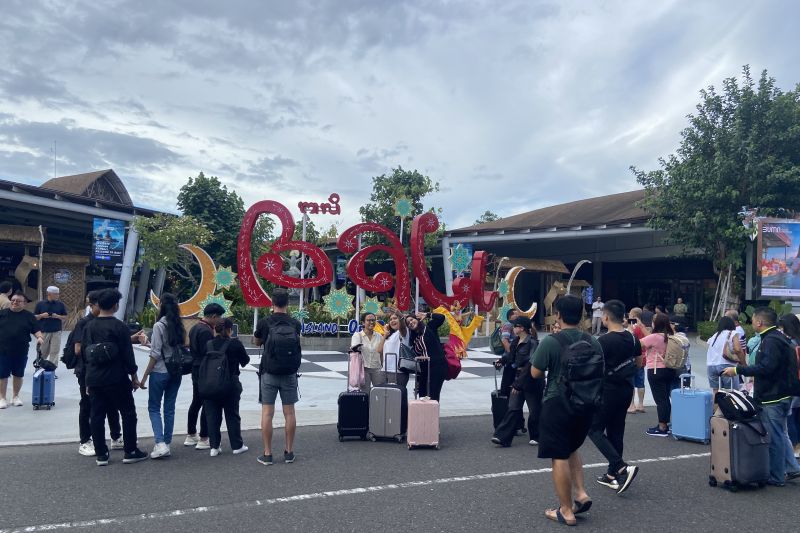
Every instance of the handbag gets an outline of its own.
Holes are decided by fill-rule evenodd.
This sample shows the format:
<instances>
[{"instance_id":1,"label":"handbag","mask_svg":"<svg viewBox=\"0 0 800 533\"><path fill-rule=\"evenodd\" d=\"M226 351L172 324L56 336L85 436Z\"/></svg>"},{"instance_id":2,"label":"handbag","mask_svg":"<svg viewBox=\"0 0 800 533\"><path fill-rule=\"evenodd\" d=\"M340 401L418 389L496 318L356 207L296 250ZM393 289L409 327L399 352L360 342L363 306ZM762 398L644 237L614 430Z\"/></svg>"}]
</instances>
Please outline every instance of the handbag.
<instances>
[{"instance_id":1,"label":"handbag","mask_svg":"<svg viewBox=\"0 0 800 533\"><path fill-rule=\"evenodd\" d=\"M398 367L400 371L410 374L416 374L418 371L418 364L416 360L416 355L413 349L406 345L401 343L399 351L399 363Z\"/></svg>"},{"instance_id":2,"label":"handbag","mask_svg":"<svg viewBox=\"0 0 800 533\"><path fill-rule=\"evenodd\" d=\"M739 362L738 356L736 356L733 346L734 338L732 332L729 332L728 337L725 341L723 348L723 358L727 361L738 364Z\"/></svg>"}]
</instances>

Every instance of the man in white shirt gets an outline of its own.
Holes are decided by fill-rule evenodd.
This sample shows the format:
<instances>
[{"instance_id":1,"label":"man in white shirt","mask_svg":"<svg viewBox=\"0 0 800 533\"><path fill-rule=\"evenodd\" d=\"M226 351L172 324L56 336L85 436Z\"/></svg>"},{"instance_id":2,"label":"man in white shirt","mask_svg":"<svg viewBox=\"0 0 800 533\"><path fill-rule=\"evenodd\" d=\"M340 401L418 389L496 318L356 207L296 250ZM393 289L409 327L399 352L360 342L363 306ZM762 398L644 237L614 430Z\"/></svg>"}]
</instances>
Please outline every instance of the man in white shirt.
<instances>
[{"instance_id":1,"label":"man in white shirt","mask_svg":"<svg viewBox=\"0 0 800 533\"><path fill-rule=\"evenodd\" d=\"M600 335L602 326L603 310L604 304L598 295L592 305L592 335Z\"/></svg>"}]
</instances>

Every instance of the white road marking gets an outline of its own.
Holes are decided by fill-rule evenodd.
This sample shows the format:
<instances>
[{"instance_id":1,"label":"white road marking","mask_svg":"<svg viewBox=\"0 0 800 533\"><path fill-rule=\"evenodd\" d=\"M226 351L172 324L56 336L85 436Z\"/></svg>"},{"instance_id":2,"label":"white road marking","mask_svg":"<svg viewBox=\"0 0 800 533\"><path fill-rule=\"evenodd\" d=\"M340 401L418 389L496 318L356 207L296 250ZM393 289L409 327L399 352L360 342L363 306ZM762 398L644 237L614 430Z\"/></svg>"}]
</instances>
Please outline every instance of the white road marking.
<instances>
[{"instance_id":1,"label":"white road marking","mask_svg":"<svg viewBox=\"0 0 800 533\"><path fill-rule=\"evenodd\" d=\"M285 503L330 498L436 485L512 477L552 472L552 468L539 468L541 469L511 471L406 482L304 494L260 500L255 500L217 505L213 505L117 517L102 518L79 521L43 524L11 529L0 529L0 533L32 533L74 528L86 528L110 525L119 526L129 523L150 520L156 520L235 509L246 509ZM710 452L640 459L629 463L646 463L665 462L710 457ZM584 468L607 468L607 463L584 464Z\"/></svg>"}]
</instances>

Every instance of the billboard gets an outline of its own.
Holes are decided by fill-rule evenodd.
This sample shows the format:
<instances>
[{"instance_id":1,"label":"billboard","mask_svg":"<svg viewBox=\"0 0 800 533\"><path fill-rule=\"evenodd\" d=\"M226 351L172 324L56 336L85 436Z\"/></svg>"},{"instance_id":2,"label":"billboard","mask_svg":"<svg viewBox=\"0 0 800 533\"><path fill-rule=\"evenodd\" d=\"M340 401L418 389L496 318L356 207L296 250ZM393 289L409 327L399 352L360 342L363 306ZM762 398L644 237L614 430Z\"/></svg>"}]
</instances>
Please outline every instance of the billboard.
<instances>
[{"instance_id":1,"label":"billboard","mask_svg":"<svg viewBox=\"0 0 800 533\"><path fill-rule=\"evenodd\" d=\"M100 263L114 263L121 262L124 250L125 228L125 222L120 220L94 217L93 222L93 261Z\"/></svg>"},{"instance_id":2,"label":"billboard","mask_svg":"<svg viewBox=\"0 0 800 533\"><path fill-rule=\"evenodd\" d=\"M761 298L769 299L800 300L800 220L793 220L761 218L758 222L758 264L757 275Z\"/></svg>"}]
</instances>

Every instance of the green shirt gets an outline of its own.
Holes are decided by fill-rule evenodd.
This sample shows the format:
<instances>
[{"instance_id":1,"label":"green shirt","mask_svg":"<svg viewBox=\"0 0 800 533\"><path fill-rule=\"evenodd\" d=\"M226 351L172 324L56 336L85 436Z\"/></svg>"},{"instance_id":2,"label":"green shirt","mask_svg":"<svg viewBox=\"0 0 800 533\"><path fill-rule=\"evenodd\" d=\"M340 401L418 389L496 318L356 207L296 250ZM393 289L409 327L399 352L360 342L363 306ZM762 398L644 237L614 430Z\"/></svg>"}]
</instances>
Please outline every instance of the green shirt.
<instances>
[{"instance_id":1,"label":"green shirt","mask_svg":"<svg viewBox=\"0 0 800 533\"><path fill-rule=\"evenodd\" d=\"M547 371L547 385L544 396L545 401L562 393L561 387L558 384L561 372L561 345L554 335L547 335L540 343L536 351L532 354L530 359L532 366L543 372ZM568 337L570 344L578 341L582 337L583 333L577 329L565 329L561 332ZM593 347L595 347L602 354L602 348L598 341L593 337L587 334Z\"/></svg>"},{"instance_id":2,"label":"green shirt","mask_svg":"<svg viewBox=\"0 0 800 533\"><path fill-rule=\"evenodd\" d=\"M673 310L674 314L680 316L685 316L688 311L688 307L685 303L674 304Z\"/></svg>"}]
</instances>

